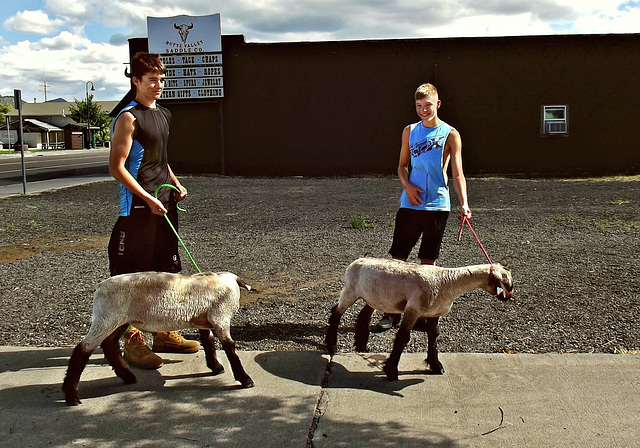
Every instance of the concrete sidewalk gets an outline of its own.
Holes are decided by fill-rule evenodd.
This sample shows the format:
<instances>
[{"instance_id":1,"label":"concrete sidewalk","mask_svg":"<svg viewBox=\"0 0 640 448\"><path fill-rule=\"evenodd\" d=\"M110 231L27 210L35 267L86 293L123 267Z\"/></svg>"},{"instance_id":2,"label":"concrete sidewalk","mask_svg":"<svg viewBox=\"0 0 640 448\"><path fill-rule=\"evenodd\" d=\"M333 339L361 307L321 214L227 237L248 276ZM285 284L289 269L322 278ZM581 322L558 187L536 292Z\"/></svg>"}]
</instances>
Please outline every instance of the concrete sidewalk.
<instances>
[{"instance_id":1,"label":"concrete sidewalk","mask_svg":"<svg viewBox=\"0 0 640 448\"><path fill-rule=\"evenodd\" d=\"M346 354L335 356L332 362L320 352L238 352L246 369L257 385L251 389L238 389L223 353L219 355L227 371L219 376L209 376L202 351L189 355L165 355L165 365L156 371L134 370L139 382L128 386L115 376L98 351L93 355L81 379L79 392L83 405L66 407L60 388L72 348L0 347L0 446L183 447L553 447L640 447L640 355L562 354L521 355L491 354L441 354L447 372L442 376L426 375L421 354L404 354L400 362L400 381L388 382L380 370L386 354Z\"/></svg>"},{"instance_id":2,"label":"concrete sidewalk","mask_svg":"<svg viewBox=\"0 0 640 448\"><path fill-rule=\"evenodd\" d=\"M32 181L26 183L26 195L38 193L50 190L54 190L96 182L114 180L109 174L93 174L89 175L75 176L46 180ZM23 194L23 183L15 183L7 185L0 186L0 198Z\"/></svg>"}]
</instances>

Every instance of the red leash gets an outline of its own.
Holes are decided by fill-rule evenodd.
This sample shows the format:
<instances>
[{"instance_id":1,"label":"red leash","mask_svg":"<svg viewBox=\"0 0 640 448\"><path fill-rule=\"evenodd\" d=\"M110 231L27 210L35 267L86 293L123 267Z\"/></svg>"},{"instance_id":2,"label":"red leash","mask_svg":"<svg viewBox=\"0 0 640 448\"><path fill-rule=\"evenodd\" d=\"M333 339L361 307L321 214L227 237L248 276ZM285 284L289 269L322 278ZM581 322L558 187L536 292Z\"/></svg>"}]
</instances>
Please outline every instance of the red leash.
<instances>
[{"instance_id":1,"label":"red leash","mask_svg":"<svg viewBox=\"0 0 640 448\"><path fill-rule=\"evenodd\" d=\"M484 248L472 226L471 226L468 216L458 218L461 220L461 225L458 237L458 242L461 242L462 234L465 222L466 222L470 229L477 242L490 264L490 270L489 275L491 280L493 272L493 263L489 256L487 252ZM509 296L513 295L513 289L507 293Z\"/></svg>"},{"instance_id":2,"label":"red leash","mask_svg":"<svg viewBox=\"0 0 640 448\"><path fill-rule=\"evenodd\" d=\"M462 238L462 234L465 222L468 226L485 256L491 265L493 264L493 263L488 254L470 223L469 218L466 216L458 218L461 220L461 225L458 237L458 242L460 242Z\"/></svg>"}]
</instances>

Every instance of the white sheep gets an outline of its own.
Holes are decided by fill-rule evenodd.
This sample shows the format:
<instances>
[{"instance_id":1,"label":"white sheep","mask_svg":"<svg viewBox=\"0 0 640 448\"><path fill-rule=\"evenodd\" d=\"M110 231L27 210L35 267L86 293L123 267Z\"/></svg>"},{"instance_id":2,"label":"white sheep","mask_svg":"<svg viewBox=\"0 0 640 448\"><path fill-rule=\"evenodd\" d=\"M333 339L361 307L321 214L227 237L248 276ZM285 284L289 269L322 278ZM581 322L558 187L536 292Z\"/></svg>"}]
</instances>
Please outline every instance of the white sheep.
<instances>
[{"instance_id":1,"label":"white sheep","mask_svg":"<svg viewBox=\"0 0 640 448\"><path fill-rule=\"evenodd\" d=\"M433 373L444 374L444 368L438 359L437 340L439 334L438 319L450 311L453 301L462 294L476 288L481 288L503 300L507 300L513 294L513 284L511 272L502 263L479 265L456 268L446 268L429 265L419 265L398 260L386 259L361 258L354 261L346 270L345 281L338 303L332 308L326 339L327 349L332 356L337 352L337 332L340 319L344 312L360 298L367 302L357 318L355 334L355 350L365 352L369 336L369 328L372 312L376 309L385 313L403 313L403 317L394 341L393 349L385 364L384 371L389 381L395 381L398 377L398 363L402 352L410 338L410 331L419 318L427 318L428 351L426 361Z\"/></svg>"},{"instance_id":2,"label":"white sheep","mask_svg":"<svg viewBox=\"0 0 640 448\"><path fill-rule=\"evenodd\" d=\"M207 365L216 375L225 370L217 360L211 329L215 332L221 343L231 366L235 379L245 387L252 387L254 383L244 370L235 351L235 343L231 337L230 330L232 316L239 310L240 286L250 290L250 286L231 273L205 273L189 275L155 272L143 272L114 276L99 284L94 295L92 323L87 336L74 348L63 385L66 403L70 405L81 404L77 393L80 377L92 352L101 344L106 358L119 378L128 384L137 382L135 376L128 367L120 351L119 340L130 325L152 332L161 332L189 328L199 328Z\"/></svg>"}]
</instances>

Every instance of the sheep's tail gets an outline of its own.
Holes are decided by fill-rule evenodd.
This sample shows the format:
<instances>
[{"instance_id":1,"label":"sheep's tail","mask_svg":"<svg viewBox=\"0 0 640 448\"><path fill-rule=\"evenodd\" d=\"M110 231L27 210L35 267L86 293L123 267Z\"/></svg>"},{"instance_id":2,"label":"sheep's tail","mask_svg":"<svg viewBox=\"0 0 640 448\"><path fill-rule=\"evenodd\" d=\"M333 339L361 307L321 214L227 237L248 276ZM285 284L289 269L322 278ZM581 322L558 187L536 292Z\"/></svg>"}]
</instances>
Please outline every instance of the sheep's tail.
<instances>
[{"instance_id":1,"label":"sheep's tail","mask_svg":"<svg viewBox=\"0 0 640 448\"><path fill-rule=\"evenodd\" d=\"M244 281L241 279L237 277L236 276L236 281L239 286L249 291L257 291Z\"/></svg>"}]
</instances>

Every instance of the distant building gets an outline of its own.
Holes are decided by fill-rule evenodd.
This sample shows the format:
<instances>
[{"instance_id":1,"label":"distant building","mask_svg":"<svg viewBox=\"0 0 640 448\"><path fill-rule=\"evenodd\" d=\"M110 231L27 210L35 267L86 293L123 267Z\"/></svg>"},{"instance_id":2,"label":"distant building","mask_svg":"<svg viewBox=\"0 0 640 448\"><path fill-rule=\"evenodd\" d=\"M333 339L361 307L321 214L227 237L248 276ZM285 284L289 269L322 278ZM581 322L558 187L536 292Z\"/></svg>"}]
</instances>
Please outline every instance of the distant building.
<instances>
[{"instance_id":1,"label":"distant building","mask_svg":"<svg viewBox=\"0 0 640 448\"><path fill-rule=\"evenodd\" d=\"M75 106L75 102L69 102L60 98L42 103L23 103L22 107L24 142L31 148L38 148L79 149L83 148L88 140L87 131L87 124L75 122L68 116L71 106ZM17 142L18 112L13 103L13 97L2 97L3 102L9 102L15 107L6 114L10 120L9 131L6 123L0 123L0 140L6 148L11 142L11 147ZM116 101L96 101L107 114L119 103ZM97 131L98 127L92 126L91 131Z\"/></svg>"}]
</instances>

